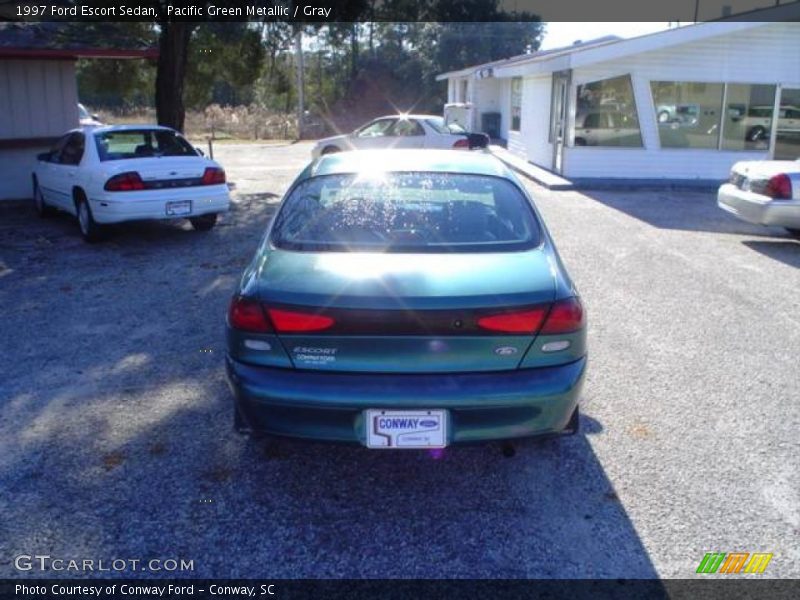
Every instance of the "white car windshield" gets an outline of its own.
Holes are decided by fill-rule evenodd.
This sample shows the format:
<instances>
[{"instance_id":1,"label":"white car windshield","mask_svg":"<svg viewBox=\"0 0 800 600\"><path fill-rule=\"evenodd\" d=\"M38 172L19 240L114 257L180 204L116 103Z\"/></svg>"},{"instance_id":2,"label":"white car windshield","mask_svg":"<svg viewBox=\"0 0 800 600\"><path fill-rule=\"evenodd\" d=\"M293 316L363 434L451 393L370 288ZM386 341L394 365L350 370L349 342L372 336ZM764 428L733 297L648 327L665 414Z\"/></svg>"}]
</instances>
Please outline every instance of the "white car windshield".
<instances>
[{"instance_id":1,"label":"white car windshield","mask_svg":"<svg viewBox=\"0 0 800 600\"><path fill-rule=\"evenodd\" d=\"M466 130L463 127L457 123L446 123L444 119L440 117L434 117L425 121L435 130L439 133L446 134L467 134Z\"/></svg>"},{"instance_id":2,"label":"white car windshield","mask_svg":"<svg viewBox=\"0 0 800 600\"><path fill-rule=\"evenodd\" d=\"M140 130L107 131L94 134L100 161L105 161L166 156L198 156L197 152L193 146L181 136L170 130L144 129Z\"/></svg>"}]
</instances>

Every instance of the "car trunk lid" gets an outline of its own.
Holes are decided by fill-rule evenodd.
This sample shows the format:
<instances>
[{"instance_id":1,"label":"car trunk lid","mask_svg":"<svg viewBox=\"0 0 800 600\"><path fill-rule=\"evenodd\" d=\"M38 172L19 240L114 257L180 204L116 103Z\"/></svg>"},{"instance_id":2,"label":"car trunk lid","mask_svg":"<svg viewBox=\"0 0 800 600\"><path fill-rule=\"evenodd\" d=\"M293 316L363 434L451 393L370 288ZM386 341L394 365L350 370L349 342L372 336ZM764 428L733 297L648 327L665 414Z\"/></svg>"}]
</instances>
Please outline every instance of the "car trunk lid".
<instances>
[{"instance_id":1,"label":"car trunk lid","mask_svg":"<svg viewBox=\"0 0 800 600\"><path fill-rule=\"evenodd\" d=\"M206 168L215 166L208 161L199 157L149 157L112 161L109 176L121 173L134 172L138 173L146 189L155 189L177 187L187 187L203 185L202 180Z\"/></svg>"},{"instance_id":2,"label":"car trunk lid","mask_svg":"<svg viewBox=\"0 0 800 600\"><path fill-rule=\"evenodd\" d=\"M460 253L438 254L314 252L272 251L266 254L260 269L259 296L294 367L315 370L391 372L445 372L505 370L517 368L535 336L535 326L524 332L492 328L499 315L502 322L510 313L521 314L535 324L537 311L545 311L555 294L554 268L549 254L540 249L510 253Z\"/></svg>"}]
</instances>

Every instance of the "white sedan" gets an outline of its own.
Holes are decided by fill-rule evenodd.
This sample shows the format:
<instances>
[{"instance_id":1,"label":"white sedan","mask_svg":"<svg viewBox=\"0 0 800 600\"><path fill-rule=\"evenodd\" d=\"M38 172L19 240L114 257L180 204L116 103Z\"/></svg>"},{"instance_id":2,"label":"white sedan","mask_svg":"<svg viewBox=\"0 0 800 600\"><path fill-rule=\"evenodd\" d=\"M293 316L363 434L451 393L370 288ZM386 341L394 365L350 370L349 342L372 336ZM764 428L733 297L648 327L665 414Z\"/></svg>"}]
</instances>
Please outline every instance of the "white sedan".
<instances>
[{"instance_id":1,"label":"white sedan","mask_svg":"<svg viewBox=\"0 0 800 600\"><path fill-rule=\"evenodd\" d=\"M322 155L342 151L393 148L411 149L422 148L451 149L468 149L486 145L485 137L480 134L469 134L457 123L446 123L442 116L402 114L377 118L351 133L322 139L318 141L312 150L312 155L315 159Z\"/></svg>"},{"instance_id":2,"label":"white sedan","mask_svg":"<svg viewBox=\"0 0 800 600\"><path fill-rule=\"evenodd\" d=\"M230 199L225 172L219 164L202 156L186 139L172 129L155 126L130 125L103 127L87 127L70 131L60 138L51 151L39 155L33 175L33 190L35 207L40 216L45 216L54 208L77 216L81 233L86 241L93 242L101 238L106 224L135 220L188 218L195 230L206 231L215 225L218 214L228 210Z\"/></svg>"},{"instance_id":3,"label":"white sedan","mask_svg":"<svg viewBox=\"0 0 800 600\"><path fill-rule=\"evenodd\" d=\"M745 161L737 163L733 166L729 181L719 188L717 202L719 207L745 221L756 224L785 227L792 235L800 238L800 159L793 161Z\"/></svg>"}]
</instances>

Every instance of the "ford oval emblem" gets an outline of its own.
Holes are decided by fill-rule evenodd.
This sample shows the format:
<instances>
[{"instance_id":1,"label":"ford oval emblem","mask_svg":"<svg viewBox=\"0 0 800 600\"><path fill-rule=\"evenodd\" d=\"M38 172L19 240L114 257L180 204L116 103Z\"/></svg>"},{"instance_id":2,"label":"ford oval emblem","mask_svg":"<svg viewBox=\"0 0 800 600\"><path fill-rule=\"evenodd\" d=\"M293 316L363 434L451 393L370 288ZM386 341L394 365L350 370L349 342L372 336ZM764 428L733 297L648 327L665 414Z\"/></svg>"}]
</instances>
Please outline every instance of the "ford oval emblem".
<instances>
[{"instance_id":1,"label":"ford oval emblem","mask_svg":"<svg viewBox=\"0 0 800 600\"><path fill-rule=\"evenodd\" d=\"M424 427L436 427L438 424L438 422L434 420L422 420L419 422L419 426Z\"/></svg>"},{"instance_id":2,"label":"ford oval emblem","mask_svg":"<svg viewBox=\"0 0 800 600\"><path fill-rule=\"evenodd\" d=\"M508 346L499 347L495 348L494 353L500 356L507 356L516 354L519 350L515 347Z\"/></svg>"}]
</instances>

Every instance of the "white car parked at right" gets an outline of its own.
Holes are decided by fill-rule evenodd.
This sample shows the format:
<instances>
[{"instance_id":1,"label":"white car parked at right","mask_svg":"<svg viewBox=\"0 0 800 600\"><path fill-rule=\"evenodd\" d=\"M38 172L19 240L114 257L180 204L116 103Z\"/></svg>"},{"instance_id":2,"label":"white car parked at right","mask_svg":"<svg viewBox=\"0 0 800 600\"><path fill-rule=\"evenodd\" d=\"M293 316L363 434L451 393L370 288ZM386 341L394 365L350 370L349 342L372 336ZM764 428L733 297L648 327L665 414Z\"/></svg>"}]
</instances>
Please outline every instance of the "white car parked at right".
<instances>
[{"instance_id":1,"label":"white car parked at right","mask_svg":"<svg viewBox=\"0 0 800 600\"><path fill-rule=\"evenodd\" d=\"M741 219L750 223L785 227L794 236L800 238L800 159L793 161L745 161L734 164L729 181L718 189L718 206Z\"/></svg>"}]
</instances>

